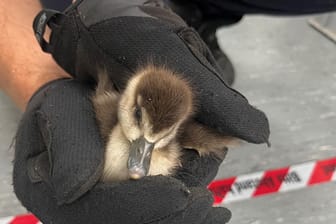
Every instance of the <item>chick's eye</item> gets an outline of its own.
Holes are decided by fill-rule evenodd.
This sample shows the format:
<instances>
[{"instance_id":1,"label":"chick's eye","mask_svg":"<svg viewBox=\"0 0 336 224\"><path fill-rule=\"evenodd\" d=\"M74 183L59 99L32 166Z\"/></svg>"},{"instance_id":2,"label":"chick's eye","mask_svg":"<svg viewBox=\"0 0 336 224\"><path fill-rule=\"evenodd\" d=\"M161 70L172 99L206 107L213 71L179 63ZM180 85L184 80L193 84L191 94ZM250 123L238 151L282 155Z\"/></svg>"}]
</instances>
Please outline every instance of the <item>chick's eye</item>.
<instances>
[{"instance_id":1,"label":"chick's eye","mask_svg":"<svg viewBox=\"0 0 336 224\"><path fill-rule=\"evenodd\" d=\"M134 115L138 122L140 122L142 117L142 113L140 107L136 107Z\"/></svg>"}]
</instances>

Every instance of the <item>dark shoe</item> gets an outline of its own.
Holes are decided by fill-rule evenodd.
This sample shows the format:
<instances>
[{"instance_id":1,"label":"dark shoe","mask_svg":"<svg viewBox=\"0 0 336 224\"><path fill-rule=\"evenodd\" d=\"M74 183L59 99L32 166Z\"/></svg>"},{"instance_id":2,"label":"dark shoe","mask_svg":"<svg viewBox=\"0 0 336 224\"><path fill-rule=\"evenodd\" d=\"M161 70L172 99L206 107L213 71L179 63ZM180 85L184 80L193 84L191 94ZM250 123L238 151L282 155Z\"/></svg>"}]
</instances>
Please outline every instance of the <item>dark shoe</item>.
<instances>
[{"instance_id":1,"label":"dark shoe","mask_svg":"<svg viewBox=\"0 0 336 224\"><path fill-rule=\"evenodd\" d=\"M216 31L218 27L230 25L234 23L239 21L241 17L236 16L228 17L217 19L214 17L209 17L209 15L205 15L200 6L194 3L185 2L180 0L170 0L166 2L171 9L183 19L185 20L188 25L196 29L202 38L209 48L214 57L216 62L223 72L223 78L230 87L233 83L235 78L235 74L233 66L231 62L225 53L219 47L216 35Z\"/></svg>"},{"instance_id":2,"label":"dark shoe","mask_svg":"<svg viewBox=\"0 0 336 224\"><path fill-rule=\"evenodd\" d=\"M195 28L196 29L200 26L203 20L203 14L199 7L199 6L194 3L189 3L188 1L174 0L164 0L165 4L167 4L172 11L178 15L190 26Z\"/></svg>"},{"instance_id":3,"label":"dark shoe","mask_svg":"<svg viewBox=\"0 0 336 224\"><path fill-rule=\"evenodd\" d=\"M230 60L226 54L222 51L218 44L218 41L216 35L217 28L224 24L219 21L210 21L208 22L204 22L197 30L203 40L207 45L212 53L219 67L222 69L223 73L223 78L230 86L233 84L235 77L235 73L234 68Z\"/></svg>"}]
</instances>

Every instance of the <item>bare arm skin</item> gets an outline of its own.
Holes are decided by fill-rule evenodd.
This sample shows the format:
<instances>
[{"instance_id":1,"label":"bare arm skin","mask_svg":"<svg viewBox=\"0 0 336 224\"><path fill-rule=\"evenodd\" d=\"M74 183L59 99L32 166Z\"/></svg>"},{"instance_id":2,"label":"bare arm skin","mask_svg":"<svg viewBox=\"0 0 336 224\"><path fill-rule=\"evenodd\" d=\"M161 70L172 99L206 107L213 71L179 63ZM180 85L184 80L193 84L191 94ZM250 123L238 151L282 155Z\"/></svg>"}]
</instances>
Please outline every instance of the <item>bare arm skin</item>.
<instances>
[{"instance_id":1,"label":"bare arm skin","mask_svg":"<svg viewBox=\"0 0 336 224\"><path fill-rule=\"evenodd\" d=\"M31 97L41 86L50 81L61 78L70 76L65 72L55 63L50 55L43 53L34 37L32 29L32 21L41 8L40 4L38 0L1 0L0 5L0 87L15 103L21 110L25 110L26 105Z\"/></svg>"}]
</instances>

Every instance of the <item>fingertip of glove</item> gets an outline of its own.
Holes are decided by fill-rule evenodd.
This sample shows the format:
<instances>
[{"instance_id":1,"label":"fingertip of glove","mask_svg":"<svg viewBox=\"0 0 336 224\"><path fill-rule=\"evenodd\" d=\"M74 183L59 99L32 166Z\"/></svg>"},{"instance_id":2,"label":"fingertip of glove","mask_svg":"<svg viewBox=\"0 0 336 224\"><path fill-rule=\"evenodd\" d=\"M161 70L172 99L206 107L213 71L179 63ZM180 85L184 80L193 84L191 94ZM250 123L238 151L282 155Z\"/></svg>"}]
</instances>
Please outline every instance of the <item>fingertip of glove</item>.
<instances>
[{"instance_id":1,"label":"fingertip of glove","mask_svg":"<svg viewBox=\"0 0 336 224\"><path fill-rule=\"evenodd\" d=\"M215 207L211 209L207 216L206 220L207 220L206 224L223 224L228 223L232 216L232 214L230 210L224 207Z\"/></svg>"},{"instance_id":2,"label":"fingertip of glove","mask_svg":"<svg viewBox=\"0 0 336 224\"><path fill-rule=\"evenodd\" d=\"M211 192L207 189L203 187L190 187L189 190L193 201L194 200L198 200L202 198L206 199L204 201L210 205L214 204L213 203L213 197Z\"/></svg>"}]
</instances>

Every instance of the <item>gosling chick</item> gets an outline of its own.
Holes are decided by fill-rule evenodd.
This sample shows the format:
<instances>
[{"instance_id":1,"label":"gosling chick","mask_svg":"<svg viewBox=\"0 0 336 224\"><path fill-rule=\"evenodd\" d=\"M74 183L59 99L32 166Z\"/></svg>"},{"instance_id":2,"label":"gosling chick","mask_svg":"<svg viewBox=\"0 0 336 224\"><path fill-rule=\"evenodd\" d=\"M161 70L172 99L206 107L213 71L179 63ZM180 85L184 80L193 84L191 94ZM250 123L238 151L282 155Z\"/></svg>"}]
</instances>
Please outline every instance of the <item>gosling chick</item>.
<instances>
[{"instance_id":1,"label":"gosling chick","mask_svg":"<svg viewBox=\"0 0 336 224\"><path fill-rule=\"evenodd\" d=\"M183 147L197 150L201 156L211 153L221 157L226 147L237 141L234 138L222 135L208 128L193 121L192 116L195 111L193 90L187 81L168 69L154 66L147 66L134 74L128 82L125 89L120 93L116 91L106 74L99 74L97 87L92 99L101 134L106 144L105 161L104 170L101 180L105 182L113 182L141 178L147 175L171 175L181 165L180 160Z\"/></svg>"}]
</instances>

